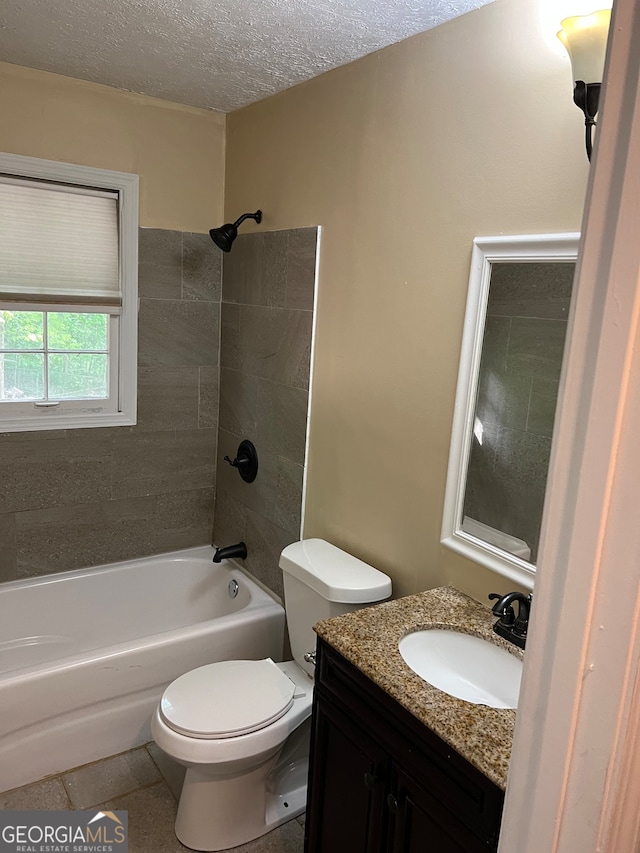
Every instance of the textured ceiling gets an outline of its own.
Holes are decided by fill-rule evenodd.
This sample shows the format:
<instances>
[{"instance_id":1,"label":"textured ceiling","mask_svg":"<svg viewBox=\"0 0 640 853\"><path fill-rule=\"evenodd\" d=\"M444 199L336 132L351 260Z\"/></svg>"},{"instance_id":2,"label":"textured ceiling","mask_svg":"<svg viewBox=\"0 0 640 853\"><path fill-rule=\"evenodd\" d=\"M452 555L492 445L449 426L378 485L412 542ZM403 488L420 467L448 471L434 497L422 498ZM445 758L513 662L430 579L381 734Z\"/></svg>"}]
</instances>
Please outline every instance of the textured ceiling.
<instances>
[{"instance_id":1,"label":"textured ceiling","mask_svg":"<svg viewBox=\"0 0 640 853\"><path fill-rule=\"evenodd\" d=\"M0 60L100 83L177 102L227 112L267 96L481 6L492 0L0 0Z\"/></svg>"}]
</instances>

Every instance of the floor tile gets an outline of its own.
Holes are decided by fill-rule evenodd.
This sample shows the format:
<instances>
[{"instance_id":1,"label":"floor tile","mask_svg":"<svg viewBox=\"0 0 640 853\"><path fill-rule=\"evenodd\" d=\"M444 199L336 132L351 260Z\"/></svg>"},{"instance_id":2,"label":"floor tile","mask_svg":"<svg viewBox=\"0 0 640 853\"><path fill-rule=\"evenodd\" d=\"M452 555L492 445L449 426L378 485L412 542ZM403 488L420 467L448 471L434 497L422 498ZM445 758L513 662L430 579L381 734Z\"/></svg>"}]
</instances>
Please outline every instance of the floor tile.
<instances>
[{"instance_id":1,"label":"floor tile","mask_svg":"<svg viewBox=\"0 0 640 853\"><path fill-rule=\"evenodd\" d=\"M9 791L0 794L0 810L66 810L70 808L70 803L62 783L59 777L54 777Z\"/></svg>"},{"instance_id":2,"label":"floor tile","mask_svg":"<svg viewBox=\"0 0 640 853\"><path fill-rule=\"evenodd\" d=\"M186 771L186 768L180 765L162 751L153 741L145 745L149 753L160 771L173 795L178 800L179 799Z\"/></svg>"},{"instance_id":3,"label":"floor tile","mask_svg":"<svg viewBox=\"0 0 640 853\"><path fill-rule=\"evenodd\" d=\"M302 853L304 842L304 831L296 819L293 819L260 838L241 846L233 848L234 853Z\"/></svg>"},{"instance_id":4,"label":"floor tile","mask_svg":"<svg viewBox=\"0 0 640 853\"><path fill-rule=\"evenodd\" d=\"M174 798L164 781L112 800L101 805L103 810L128 810L129 842L129 853L176 853L187 850L177 839L174 832L174 823L177 806Z\"/></svg>"},{"instance_id":5,"label":"floor tile","mask_svg":"<svg viewBox=\"0 0 640 853\"><path fill-rule=\"evenodd\" d=\"M115 756L62 775L62 779L74 809L88 808L112 798L121 796L160 779L158 770L144 747Z\"/></svg>"}]
</instances>

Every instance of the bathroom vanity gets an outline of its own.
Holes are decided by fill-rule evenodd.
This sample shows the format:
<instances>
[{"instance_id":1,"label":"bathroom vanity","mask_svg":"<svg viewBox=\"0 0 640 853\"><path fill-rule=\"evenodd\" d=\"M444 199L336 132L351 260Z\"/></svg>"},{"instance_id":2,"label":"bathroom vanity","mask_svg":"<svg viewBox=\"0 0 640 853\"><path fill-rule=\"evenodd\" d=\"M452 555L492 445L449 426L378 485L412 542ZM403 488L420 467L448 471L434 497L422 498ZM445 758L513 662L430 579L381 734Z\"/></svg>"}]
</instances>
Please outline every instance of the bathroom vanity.
<instances>
[{"instance_id":1,"label":"bathroom vanity","mask_svg":"<svg viewBox=\"0 0 640 853\"><path fill-rule=\"evenodd\" d=\"M316 627L318 644L305 853L470 853L496 851L516 712L470 704L437 690L410 670L398 653L398 642L407 632L430 627L449 627L489 639L493 617L485 607L451 588L434 590L321 622ZM508 646L496 636L496 645Z\"/></svg>"}]
</instances>

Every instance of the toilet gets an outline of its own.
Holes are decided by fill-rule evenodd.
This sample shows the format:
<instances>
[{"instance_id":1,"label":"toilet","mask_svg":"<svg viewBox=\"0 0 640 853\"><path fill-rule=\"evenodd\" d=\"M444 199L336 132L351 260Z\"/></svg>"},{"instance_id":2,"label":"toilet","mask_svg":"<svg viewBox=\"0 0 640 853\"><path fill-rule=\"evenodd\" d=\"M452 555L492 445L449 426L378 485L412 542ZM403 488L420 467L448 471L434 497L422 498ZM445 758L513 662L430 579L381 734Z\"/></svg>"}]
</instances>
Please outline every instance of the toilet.
<instances>
[{"instance_id":1,"label":"toilet","mask_svg":"<svg viewBox=\"0 0 640 853\"><path fill-rule=\"evenodd\" d=\"M316 639L312 627L318 621L385 600L391 595L391 578L322 539L310 539L291 544L282 551L279 564L283 571L285 607L293 660L277 664L272 659L224 661L203 666L182 675L167 687L152 719L151 730L155 742L165 753L187 768L175 824L176 837L187 847L202 851L222 851L249 842L305 811Z\"/></svg>"}]
</instances>

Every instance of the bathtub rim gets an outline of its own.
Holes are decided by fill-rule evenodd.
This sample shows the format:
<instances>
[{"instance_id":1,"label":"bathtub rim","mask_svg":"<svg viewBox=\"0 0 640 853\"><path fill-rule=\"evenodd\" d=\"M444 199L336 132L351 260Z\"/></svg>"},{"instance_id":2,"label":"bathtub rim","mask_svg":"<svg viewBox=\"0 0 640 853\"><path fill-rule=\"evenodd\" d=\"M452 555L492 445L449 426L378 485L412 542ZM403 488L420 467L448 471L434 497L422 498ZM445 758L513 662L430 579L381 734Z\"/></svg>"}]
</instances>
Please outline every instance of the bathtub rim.
<instances>
[{"instance_id":1,"label":"bathtub rim","mask_svg":"<svg viewBox=\"0 0 640 853\"><path fill-rule=\"evenodd\" d=\"M148 564L159 559L169 559L178 562L182 559L192 558L206 559L211 562L216 549L214 545L201 545L187 548L164 552L91 566L42 574L0 583L0 595L11 591L48 583L55 583L82 577L89 573L96 573L105 574L109 572L122 571L133 564ZM284 608L284 603L280 596L274 592L237 561L224 559L220 563L214 565L222 567L229 566L245 576L263 592L278 604Z\"/></svg>"}]
</instances>

